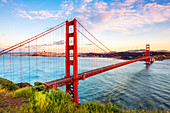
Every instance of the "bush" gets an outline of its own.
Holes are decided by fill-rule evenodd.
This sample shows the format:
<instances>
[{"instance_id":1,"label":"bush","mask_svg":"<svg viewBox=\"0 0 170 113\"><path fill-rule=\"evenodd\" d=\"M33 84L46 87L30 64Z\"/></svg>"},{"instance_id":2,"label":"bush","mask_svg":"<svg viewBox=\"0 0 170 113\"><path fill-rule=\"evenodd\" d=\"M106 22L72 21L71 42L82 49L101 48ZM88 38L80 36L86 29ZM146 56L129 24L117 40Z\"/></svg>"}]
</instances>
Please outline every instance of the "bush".
<instances>
[{"instance_id":1,"label":"bush","mask_svg":"<svg viewBox=\"0 0 170 113\"><path fill-rule=\"evenodd\" d=\"M39 86L35 86L31 88L33 91L47 91L47 87L45 85L41 85Z\"/></svg>"},{"instance_id":2,"label":"bush","mask_svg":"<svg viewBox=\"0 0 170 113\"><path fill-rule=\"evenodd\" d=\"M27 98L31 97L31 94L32 96L34 92L32 91L31 87L27 87L19 89L14 92L14 97L17 97L15 98L20 97L29 97Z\"/></svg>"},{"instance_id":3,"label":"bush","mask_svg":"<svg viewBox=\"0 0 170 113\"><path fill-rule=\"evenodd\" d=\"M28 83L17 83L16 85L20 88L28 87L32 87L32 85Z\"/></svg>"},{"instance_id":4,"label":"bush","mask_svg":"<svg viewBox=\"0 0 170 113\"><path fill-rule=\"evenodd\" d=\"M35 87L40 87L41 85L39 86L35 86L32 88L29 87L23 88L20 90L16 90L16 93L17 91L19 97L23 96L21 94L29 94L29 96L25 96L23 97L27 97L31 96L29 100L29 103L26 103L28 104L17 109L16 110L15 112L20 113L158 113L156 112L164 113L164 111L158 110L147 110L143 108L144 109L138 110L127 110L121 109L116 106L112 105L112 103L103 104L99 102L84 102L84 104L80 105L73 102L72 103L72 98L68 93L64 93L64 92L58 89L56 90L49 90L49 92L42 91L38 92ZM1 110L0 108L0 112L5 112ZM31 93L28 93L32 91L32 95ZM9 112L13 112L15 111L11 111ZM43 87L45 86L43 85L42 85ZM21 101L24 102L26 101ZM34 87L35 89L33 89Z\"/></svg>"},{"instance_id":5,"label":"bush","mask_svg":"<svg viewBox=\"0 0 170 113\"><path fill-rule=\"evenodd\" d=\"M19 87L13 83L13 82L6 79L0 78L0 84L2 87L0 88L5 89L10 90L10 91L18 89Z\"/></svg>"},{"instance_id":6,"label":"bush","mask_svg":"<svg viewBox=\"0 0 170 113\"><path fill-rule=\"evenodd\" d=\"M50 87L45 83L39 82L35 82L34 85L35 85L33 89L36 89L38 91L49 91Z\"/></svg>"},{"instance_id":7,"label":"bush","mask_svg":"<svg viewBox=\"0 0 170 113\"><path fill-rule=\"evenodd\" d=\"M0 84L0 94L4 94L8 92L7 89L2 89L2 86Z\"/></svg>"},{"instance_id":8,"label":"bush","mask_svg":"<svg viewBox=\"0 0 170 113\"><path fill-rule=\"evenodd\" d=\"M118 108L117 107L112 105L113 104L109 102L107 105L106 103L106 105L99 102L91 102L93 101L89 102L87 100L84 104L87 109L88 112L93 113L111 113L118 112L118 113L122 112L122 110Z\"/></svg>"},{"instance_id":9,"label":"bush","mask_svg":"<svg viewBox=\"0 0 170 113\"><path fill-rule=\"evenodd\" d=\"M29 103L27 106L20 108L21 112L31 112L33 111L37 113L73 113L107 113L122 112L122 110L117 108L118 107L113 106L111 105L113 104L109 103L106 105L102 104L99 102L86 102L82 105L79 105L73 102L72 101L72 97L67 93L62 92L64 91L58 90L51 90L48 92L35 92L30 99Z\"/></svg>"},{"instance_id":10,"label":"bush","mask_svg":"<svg viewBox=\"0 0 170 113\"><path fill-rule=\"evenodd\" d=\"M51 90L48 92L35 92L31 98L30 97L30 101L29 104L21 109L21 112L29 112L33 111L39 113L41 112L46 113L54 113L52 112L57 113L55 112L59 113L61 112L62 113L71 113L75 111L74 109L76 109L76 104L70 100L72 100L72 98L69 94L62 92L64 91L56 90Z\"/></svg>"},{"instance_id":11,"label":"bush","mask_svg":"<svg viewBox=\"0 0 170 113\"><path fill-rule=\"evenodd\" d=\"M45 83L39 82L35 82L34 85L37 86L43 85L47 86L47 84Z\"/></svg>"}]
</instances>

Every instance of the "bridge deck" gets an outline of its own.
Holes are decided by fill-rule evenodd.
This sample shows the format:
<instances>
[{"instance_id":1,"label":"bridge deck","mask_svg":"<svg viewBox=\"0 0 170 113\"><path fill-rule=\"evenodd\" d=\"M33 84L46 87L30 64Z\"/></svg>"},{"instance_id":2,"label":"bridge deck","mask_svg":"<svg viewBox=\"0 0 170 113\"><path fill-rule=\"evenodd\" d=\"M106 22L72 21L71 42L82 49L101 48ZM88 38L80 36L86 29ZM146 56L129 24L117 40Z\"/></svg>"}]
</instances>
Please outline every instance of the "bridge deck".
<instances>
[{"instance_id":1,"label":"bridge deck","mask_svg":"<svg viewBox=\"0 0 170 113\"><path fill-rule=\"evenodd\" d=\"M151 58L154 58L152 57L142 57L144 58L134 59L136 60L131 60L115 64L110 65L95 69L88 71L78 74L78 79L81 80L85 80L83 79L88 78L95 75L102 73L106 71L108 71L112 69L120 67L131 63L139 61L144 60ZM73 82L74 78L73 80L73 76L72 76L68 78L63 78L47 82L45 83L50 86L55 85L58 87L60 87L70 83Z\"/></svg>"}]
</instances>

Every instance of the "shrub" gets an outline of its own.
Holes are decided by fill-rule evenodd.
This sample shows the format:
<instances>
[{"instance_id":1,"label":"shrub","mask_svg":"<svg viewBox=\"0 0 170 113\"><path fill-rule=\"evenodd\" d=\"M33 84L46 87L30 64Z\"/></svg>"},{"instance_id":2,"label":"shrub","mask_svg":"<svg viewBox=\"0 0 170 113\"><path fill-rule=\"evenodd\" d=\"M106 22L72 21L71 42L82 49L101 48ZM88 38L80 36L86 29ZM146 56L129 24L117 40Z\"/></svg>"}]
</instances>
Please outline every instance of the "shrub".
<instances>
[{"instance_id":1,"label":"shrub","mask_svg":"<svg viewBox=\"0 0 170 113\"><path fill-rule=\"evenodd\" d=\"M41 86L35 86L31 88L33 91L46 91L47 89L48 88L44 85L39 85Z\"/></svg>"},{"instance_id":2,"label":"shrub","mask_svg":"<svg viewBox=\"0 0 170 113\"><path fill-rule=\"evenodd\" d=\"M17 97L15 98L20 97L31 97L31 94L32 96L34 92L32 91L31 87L27 87L19 89L14 92L14 97Z\"/></svg>"},{"instance_id":3,"label":"shrub","mask_svg":"<svg viewBox=\"0 0 170 113\"><path fill-rule=\"evenodd\" d=\"M72 97L68 94L64 93L63 91L57 90L51 90L48 92L35 92L30 99L30 101L28 105L28 106L25 107L21 109L21 111L26 112L30 112L32 111L40 113L40 112L47 113L52 113L54 112L61 113L59 112L64 113L68 112L71 113L75 111L74 109L76 108L76 104L71 101L72 99Z\"/></svg>"},{"instance_id":4,"label":"shrub","mask_svg":"<svg viewBox=\"0 0 170 113\"><path fill-rule=\"evenodd\" d=\"M32 87L32 85L28 83L18 83L16 84L19 88L28 87Z\"/></svg>"},{"instance_id":5,"label":"shrub","mask_svg":"<svg viewBox=\"0 0 170 113\"><path fill-rule=\"evenodd\" d=\"M110 113L119 112L117 113L122 112L122 110L118 108L117 107L112 105L113 104L109 102L107 105L106 103L106 105L99 102L94 102L90 101L90 102L86 101L85 104L84 102L85 108L87 108L87 111L91 113Z\"/></svg>"},{"instance_id":6,"label":"shrub","mask_svg":"<svg viewBox=\"0 0 170 113\"><path fill-rule=\"evenodd\" d=\"M21 107L21 112L31 112L33 111L39 113L43 112L44 113L107 113L122 112L122 110L121 110L114 106L113 107L111 103L109 103L106 105L102 104L99 102L86 102L82 105L79 105L73 102L72 101L72 97L67 93L62 92L64 91L58 90L51 90L48 92L35 92L30 99L29 104L26 106L22 108Z\"/></svg>"},{"instance_id":7,"label":"shrub","mask_svg":"<svg viewBox=\"0 0 170 113\"><path fill-rule=\"evenodd\" d=\"M6 92L5 97L14 97L14 92L8 92L10 91Z\"/></svg>"},{"instance_id":8,"label":"shrub","mask_svg":"<svg viewBox=\"0 0 170 113\"><path fill-rule=\"evenodd\" d=\"M8 92L6 89L2 89L2 86L0 84L0 94L4 94Z\"/></svg>"},{"instance_id":9,"label":"shrub","mask_svg":"<svg viewBox=\"0 0 170 113\"><path fill-rule=\"evenodd\" d=\"M11 91L14 90L18 89L18 86L13 83L13 82L6 79L0 78L0 83L2 87L3 90L4 88Z\"/></svg>"},{"instance_id":10,"label":"shrub","mask_svg":"<svg viewBox=\"0 0 170 113\"><path fill-rule=\"evenodd\" d=\"M43 85L47 86L47 84L45 83L39 82L35 82L34 85L37 86Z\"/></svg>"}]
</instances>

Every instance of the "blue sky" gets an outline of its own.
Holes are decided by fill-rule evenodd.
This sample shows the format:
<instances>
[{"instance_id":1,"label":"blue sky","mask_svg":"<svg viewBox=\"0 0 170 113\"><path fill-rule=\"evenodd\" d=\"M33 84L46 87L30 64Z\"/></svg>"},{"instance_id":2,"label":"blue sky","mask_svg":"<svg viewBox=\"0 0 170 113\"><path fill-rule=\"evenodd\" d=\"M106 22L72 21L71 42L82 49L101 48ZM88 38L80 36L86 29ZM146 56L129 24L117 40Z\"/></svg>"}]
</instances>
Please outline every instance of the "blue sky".
<instances>
[{"instance_id":1,"label":"blue sky","mask_svg":"<svg viewBox=\"0 0 170 113\"><path fill-rule=\"evenodd\" d=\"M161 50L165 49L170 51L170 0L73 0L75 1L70 0L66 1L58 0L1 0L0 3L0 49L5 48L24 40L37 34L43 31L48 28L56 25L68 19L69 20L76 18L93 34L109 48L114 51L120 51L141 48L145 48L145 43L151 43L151 50Z\"/></svg>"}]
</instances>

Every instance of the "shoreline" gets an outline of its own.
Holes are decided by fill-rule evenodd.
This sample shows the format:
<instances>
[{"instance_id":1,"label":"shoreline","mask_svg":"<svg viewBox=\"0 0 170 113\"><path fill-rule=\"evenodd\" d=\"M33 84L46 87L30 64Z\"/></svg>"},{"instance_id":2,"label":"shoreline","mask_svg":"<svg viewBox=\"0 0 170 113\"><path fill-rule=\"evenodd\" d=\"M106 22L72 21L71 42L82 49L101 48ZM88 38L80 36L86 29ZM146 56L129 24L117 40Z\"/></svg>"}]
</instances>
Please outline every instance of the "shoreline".
<instances>
[{"instance_id":1,"label":"shoreline","mask_svg":"<svg viewBox=\"0 0 170 113\"><path fill-rule=\"evenodd\" d=\"M42 57L65 57L65 53L61 53L49 52L36 52L38 53L34 53L30 54L28 53L22 54L15 54L12 56L30 56L35 57L33 56L37 57L39 56ZM96 53L80 53L79 52L78 57L94 58L92 57L99 58L112 58L117 59L124 60L124 59L113 57L108 56L108 54ZM163 54L161 55L155 55L154 57L155 61L161 61L170 59L170 54ZM134 55L128 56L130 57L123 55L125 56L122 55L121 57L126 57L125 59L129 60L137 58L136 57L136 55ZM133 53L131 54L135 54L137 53Z\"/></svg>"}]
</instances>

